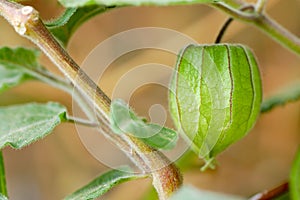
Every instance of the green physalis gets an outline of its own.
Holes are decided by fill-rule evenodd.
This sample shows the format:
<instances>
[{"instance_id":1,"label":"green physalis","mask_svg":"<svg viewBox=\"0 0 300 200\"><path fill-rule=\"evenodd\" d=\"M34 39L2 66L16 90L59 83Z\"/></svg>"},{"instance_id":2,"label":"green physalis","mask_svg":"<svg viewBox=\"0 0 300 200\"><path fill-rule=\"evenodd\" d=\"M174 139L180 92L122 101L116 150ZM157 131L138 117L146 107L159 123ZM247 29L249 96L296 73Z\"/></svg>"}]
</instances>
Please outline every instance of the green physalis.
<instances>
[{"instance_id":1,"label":"green physalis","mask_svg":"<svg viewBox=\"0 0 300 200\"><path fill-rule=\"evenodd\" d=\"M171 115L177 128L188 141L192 141L192 149L202 158L206 161L206 167L213 167L212 162L217 154L221 152L231 144L243 137L253 126L259 114L262 97L262 91L260 73L254 56L250 50L242 45L220 44L216 45L191 45L187 47L180 53L171 82L171 90L169 94L170 106Z\"/></svg>"},{"instance_id":2,"label":"green physalis","mask_svg":"<svg viewBox=\"0 0 300 200\"><path fill-rule=\"evenodd\" d=\"M120 99L117 99L111 102L110 121L112 130L117 134L130 134L141 139L143 141L150 146L156 149L169 150L173 148L176 144L178 137L177 133L173 130L161 126L157 124L147 123L144 119L137 116L129 107L125 102Z\"/></svg>"}]
</instances>

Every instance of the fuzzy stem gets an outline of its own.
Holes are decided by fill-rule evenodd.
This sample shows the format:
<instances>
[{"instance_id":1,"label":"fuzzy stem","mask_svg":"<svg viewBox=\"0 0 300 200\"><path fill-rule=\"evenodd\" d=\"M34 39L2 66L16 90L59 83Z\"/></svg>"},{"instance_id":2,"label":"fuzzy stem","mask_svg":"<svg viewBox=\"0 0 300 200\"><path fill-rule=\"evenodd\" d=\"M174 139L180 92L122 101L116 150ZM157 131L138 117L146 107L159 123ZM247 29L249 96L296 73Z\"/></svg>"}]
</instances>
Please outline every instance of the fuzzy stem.
<instances>
[{"instance_id":1,"label":"fuzzy stem","mask_svg":"<svg viewBox=\"0 0 300 200\"><path fill-rule=\"evenodd\" d=\"M47 71L43 70L35 69L25 66L27 65L23 65L18 67L27 74L42 82L64 91L68 93L73 96L76 100L76 101L80 106L83 110L87 110L86 114L87 114L89 118L94 122L91 123L97 123L93 121L96 121L95 117L93 114L93 110L88 106L83 98L78 92L79 91L74 90L74 86L68 81Z\"/></svg>"},{"instance_id":2,"label":"fuzzy stem","mask_svg":"<svg viewBox=\"0 0 300 200\"><path fill-rule=\"evenodd\" d=\"M156 189L161 200L168 199L173 192L179 188L182 183L182 178L180 173L177 169L175 165L171 164L169 160L160 152L153 149L144 144L142 141L127 134L120 135L114 134L110 128L109 116L111 100L107 96L88 76L75 62L53 37L49 32L40 19L37 11L29 6L25 6L4 0L0 0L0 12L15 29L20 35L29 39L39 47L72 83L79 92L94 108L98 119L100 123L99 129L104 135L107 138L115 144L145 173L150 173L153 179L153 184Z\"/></svg>"},{"instance_id":3,"label":"fuzzy stem","mask_svg":"<svg viewBox=\"0 0 300 200\"><path fill-rule=\"evenodd\" d=\"M86 119L79 118L72 116L67 116L67 122L73 123L89 127L97 127L100 125L97 123L93 122L89 120L84 120Z\"/></svg>"}]
</instances>

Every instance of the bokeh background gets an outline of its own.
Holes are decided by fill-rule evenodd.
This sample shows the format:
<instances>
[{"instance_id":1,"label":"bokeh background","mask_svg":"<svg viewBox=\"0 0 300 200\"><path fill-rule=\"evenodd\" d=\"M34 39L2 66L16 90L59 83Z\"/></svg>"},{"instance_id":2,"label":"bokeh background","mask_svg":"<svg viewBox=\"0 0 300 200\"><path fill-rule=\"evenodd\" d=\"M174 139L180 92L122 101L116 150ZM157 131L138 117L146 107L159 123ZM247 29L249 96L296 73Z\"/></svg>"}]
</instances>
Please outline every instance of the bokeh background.
<instances>
[{"instance_id":1,"label":"bokeh background","mask_svg":"<svg viewBox=\"0 0 300 200\"><path fill-rule=\"evenodd\" d=\"M276 108L269 113L262 114L254 128L245 138L233 145L218 157L219 166L217 170L201 173L199 169L201 162L184 172L184 183L193 185L202 189L244 196L249 196L258 192L277 186L288 179L290 167L300 142L300 103L291 103L285 106ZM108 169L91 155L82 144L73 124L63 124L55 129L54 133L22 150L13 150L7 147L4 151L8 187L10 199L15 200L34 200L42 199L46 200L61 199L68 194L74 191ZM221 12L204 5L190 5L186 6L156 7L126 7L113 10L95 17L80 28L71 39L68 50L71 55L78 63L82 63L85 58L94 47L102 41L117 33L137 27L161 27L176 30L191 37L200 43L213 43L218 31L228 17ZM255 28L235 21L230 27L223 40L225 42L246 44L253 49L259 62L263 80L264 98L268 97L285 86L299 80L300 74L300 59L296 56L270 39ZM112 64L102 78L99 84L107 94L111 95L117 79L128 70L142 63L154 62L174 66L176 56L153 50L146 50L131 53L122 57ZM58 90L38 82L28 82L0 95L0 106L36 101L37 102L58 101L67 106L72 114L72 100L70 96ZM300 0L268 0L267 13L296 35L300 36L300 18L299 14ZM159 103L167 108L167 89L154 85L148 85L136 91L130 100L130 104L140 115L148 116L148 111L151 105ZM122 184L111 191L100 199L125 200L143 199L150 187L151 181L146 179ZM1 29L0 46L19 46L35 47L29 41L18 36L10 26L1 17L0 22ZM32 5L39 11L43 19L49 20L62 13L62 9L55 0L22 1L23 4ZM40 61L50 70L59 74L59 72L43 54ZM172 123L169 117L166 125L172 127Z\"/></svg>"}]
</instances>

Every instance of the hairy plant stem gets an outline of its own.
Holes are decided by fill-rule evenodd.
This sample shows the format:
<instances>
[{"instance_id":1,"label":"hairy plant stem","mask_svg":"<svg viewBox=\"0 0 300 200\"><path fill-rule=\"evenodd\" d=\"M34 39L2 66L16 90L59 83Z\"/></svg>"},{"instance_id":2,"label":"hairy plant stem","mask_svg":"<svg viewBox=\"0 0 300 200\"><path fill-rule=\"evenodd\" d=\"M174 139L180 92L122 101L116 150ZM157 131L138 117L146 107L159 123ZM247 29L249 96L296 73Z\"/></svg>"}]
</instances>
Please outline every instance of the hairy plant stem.
<instances>
[{"instance_id":1,"label":"hairy plant stem","mask_svg":"<svg viewBox=\"0 0 300 200\"><path fill-rule=\"evenodd\" d=\"M210 4L211 6L219 9L223 11L232 17L236 19L253 25L268 35L283 46L285 47L299 56L300 54L300 39L283 27L277 23L265 14L263 13L258 13L255 11L251 13L247 12L244 12L230 6L229 1L228 1L223 2Z\"/></svg>"},{"instance_id":2,"label":"hairy plant stem","mask_svg":"<svg viewBox=\"0 0 300 200\"><path fill-rule=\"evenodd\" d=\"M98 127L99 125L98 123L90 121L91 120L87 120L80 118L79 118L72 116L67 116L67 122L68 122L81 125L88 127Z\"/></svg>"},{"instance_id":3,"label":"hairy plant stem","mask_svg":"<svg viewBox=\"0 0 300 200\"><path fill-rule=\"evenodd\" d=\"M84 125L89 126L93 126L93 128L96 123L97 125L97 120L91 108L86 102L86 101L82 96L77 90L74 90L74 87L72 83L56 75L45 70L39 69L34 69L25 65L23 66L19 66L20 70L21 69L27 74L42 82L64 91L68 93L75 99L77 104L80 105L80 106L83 111L84 109L87 116L90 120L91 121L86 121L82 119L73 119L69 117L69 122L74 122Z\"/></svg>"},{"instance_id":4,"label":"hairy plant stem","mask_svg":"<svg viewBox=\"0 0 300 200\"><path fill-rule=\"evenodd\" d=\"M115 144L145 173L150 173L153 179L153 184L157 191L160 199L168 199L173 192L179 188L182 183L182 177L175 165L171 164L169 160L160 152L153 149L144 144L142 141L127 134L120 135L114 134L110 128L109 115L111 101L107 96L87 75L75 62L51 35L40 19L37 11L29 6L23 6L19 4L3 0L0 0L0 13L15 29L20 35L29 39L39 47L73 84L78 91L85 99L89 103L85 104L88 105L95 109L95 113L100 125L98 128L104 135L107 138ZM90 110L82 110L86 112L90 112Z\"/></svg>"}]
</instances>

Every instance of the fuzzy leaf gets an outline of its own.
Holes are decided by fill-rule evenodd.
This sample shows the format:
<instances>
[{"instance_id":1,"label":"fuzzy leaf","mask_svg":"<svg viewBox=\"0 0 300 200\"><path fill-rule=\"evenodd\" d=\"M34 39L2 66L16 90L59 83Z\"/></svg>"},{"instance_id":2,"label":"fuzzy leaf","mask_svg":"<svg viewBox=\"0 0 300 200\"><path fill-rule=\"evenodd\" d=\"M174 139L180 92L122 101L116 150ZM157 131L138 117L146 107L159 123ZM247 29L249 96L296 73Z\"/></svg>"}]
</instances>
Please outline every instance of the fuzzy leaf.
<instances>
[{"instance_id":1,"label":"fuzzy leaf","mask_svg":"<svg viewBox=\"0 0 300 200\"><path fill-rule=\"evenodd\" d=\"M77 10L77 8L67 8L62 14L62 15L55 19L51 21L49 21L45 23L46 27L51 29L52 28L57 28L63 26L67 23Z\"/></svg>"},{"instance_id":2,"label":"fuzzy leaf","mask_svg":"<svg viewBox=\"0 0 300 200\"><path fill-rule=\"evenodd\" d=\"M32 71L37 70L45 70L42 66L38 64L37 59L39 55L39 51L32 49L26 49L21 47L13 49L6 47L2 47L0 50L0 92L3 92L27 80L35 79L30 75Z\"/></svg>"},{"instance_id":3,"label":"fuzzy leaf","mask_svg":"<svg viewBox=\"0 0 300 200\"><path fill-rule=\"evenodd\" d=\"M110 6L121 5L132 5L136 6L145 5L169 5L182 4L209 3L213 3L221 1L222 0L59 0L60 3L66 7L77 7L89 5L94 5L94 4Z\"/></svg>"},{"instance_id":4,"label":"fuzzy leaf","mask_svg":"<svg viewBox=\"0 0 300 200\"><path fill-rule=\"evenodd\" d=\"M4 65L0 65L0 91L1 93L9 89L18 85L27 80L29 80L32 78L25 73L24 74L21 70L15 69L7 69Z\"/></svg>"},{"instance_id":5,"label":"fuzzy leaf","mask_svg":"<svg viewBox=\"0 0 300 200\"><path fill-rule=\"evenodd\" d=\"M201 199L208 200L246 200L246 199L239 197L223 194L206 191L197 189L191 186L183 186L179 191L172 196L170 200L180 200L184 199L189 200L197 200Z\"/></svg>"},{"instance_id":6,"label":"fuzzy leaf","mask_svg":"<svg viewBox=\"0 0 300 200\"><path fill-rule=\"evenodd\" d=\"M293 163L291 172L290 177L290 196L292 200L299 200L300 198L300 150L299 150L296 156L294 163Z\"/></svg>"},{"instance_id":7,"label":"fuzzy leaf","mask_svg":"<svg viewBox=\"0 0 300 200\"><path fill-rule=\"evenodd\" d=\"M69 40L73 34L83 23L87 21L94 16L98 14L106 11L112 8L113 7L108 7L101 5L102 6L94 5L90 5L92 6L87 6L79 8L67 8L63 14L58 18L52 22L48 22L46 25L54 36L55 36L58 41L66 47L69 41Z\"/></svg>"},{"instance_id":8,"label":"fuzzy leaf","mask_svg":"<svg viewBox=\"0 0 300 200\"><path fill-rule=\"evenodd\" d=\"M176 132L170 129L159 126L161 125L146 123L143 119L138 117L128 106L123 100L117 99L112 102L111 107L111 125L114 132L118 134L131 134L136 137L140 138L142 140L147 144L157 149L172 149L176 144L178 137Z\"/></svg>"},{"instance_id":9,"label":"fuzzy leaf","mask_svg":"<svg viewBox=\"0 0 300 200\"><path fill-rule=\"evenodd\" d=\"M87 185L70 195L65 198L65 200L70 200L89 199L87 200L95 199L99 197L108 191L115 186L120 184L124 182L140 178L144 178L145 176L138 175L133 173L133 171L128 167L123 167L118 170L112 170L105 173L95 179Z\"/></svg>"},{"instance_id":10,"label":"fuzzy leaf","mask_svg":"<svg viewBox=\"0 0 300 200\"><path fill-rule=\"evenodd\" d=\"M3 107L0 107L0 147L1 149L6 146L9 145L14 148L19 149L32 143L44 137L48 134L60 123L66 120L66 108L58 103L49 102L51 103L43 104L33 103Z\"/></svg>"},{"instance_id":11,"label":"fuzzy leaf","mask_svg":"<svg viewBox=\"0 0 300 200\"><path fill-rule=\"evenodd\" d=\"M300 83L298 82L296 82L291 85L287 86L279 91L275 94L263 101L262 105L261 106L261 112L267 112L278 106L282 106L290 102L298 101L300 98Z\"/></svg>"},{"instance_id":12,"label":"fuzzy leaf","mask_svg":"<svg viewBox=\"0 0 300 200\"><path fill-rule=\"evenodd\" d=\"M244 136L253 126L259 114L262 97L262 93L261 80L258 67L254 56L250 50L244 46L238 45L220 44L222 45L191 45L185 48L179 56L171 82L171 90L169 94L169 98L171 115L177 128L188 140L193 142L193 150L202 158L207 162L204 168L213 166L214 157L225 149L230 145Z\"/></svg>"}]
</instances>

